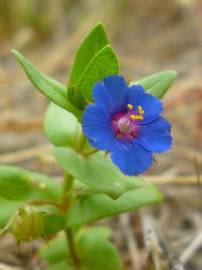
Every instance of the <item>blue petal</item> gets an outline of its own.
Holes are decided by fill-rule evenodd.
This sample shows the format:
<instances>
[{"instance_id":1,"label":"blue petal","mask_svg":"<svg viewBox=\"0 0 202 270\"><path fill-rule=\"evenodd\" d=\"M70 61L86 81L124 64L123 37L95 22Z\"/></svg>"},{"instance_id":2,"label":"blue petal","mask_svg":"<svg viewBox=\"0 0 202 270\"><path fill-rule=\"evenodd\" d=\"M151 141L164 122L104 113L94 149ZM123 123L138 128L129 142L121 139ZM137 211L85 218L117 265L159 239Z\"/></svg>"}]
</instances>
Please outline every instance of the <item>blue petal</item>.
<instances>
[{"instance_id":1,"label":"blue petal","mask_svg":"<svg viewBox=\"0 0 202 270\"><path fill-rule=\"evenodd\" d=\"M141 125L140 133L137 139L138 142L144 147L148 150L149 150L153 152L161 153L168 150L171 147L172 143L172 138L170 134L170 132L171 126L167 120L162 117L159 117L158 119L154 121L144 125Z\"/></svg>"},{"instance_id":2,"label":"blue petal","mask_svg":"<svg viewBox=\"0 0 202 270\"><path fill-rule=\"evenodd\" d=\"M153 158L152 157L152 153L141 146L134 141L129 141L124 143L117 140L113 145L112 149L111 150L111 157L112 161L116 164L123 173L130 176L137 175L144 172L145 171L152 165Z\"/></svg>"},{"instance_id":3,"label":"blue petal","mask_svg":"<svg viewBox=\"0 0 202 270\"><path fill-rule=\"evenodd\" d=\"M127 96L128 86L127 86L123 77L117 75L113 75L105 78L104 78L103 82L99 82L95 84L93 91L93 98L96 104L103 109L106 110L112 114L122 110L125 109L127 102Z\"/></svg>"},{"instance_id":4,"label":"blue petal","mask_svg":"<svg viewBox=\"0 0 202 270\"><path fill-rule=\"evenodd\" d=\"M142 106L142 107L144 111L144 120L141 122L144 124L150 122L159 117L160 114L163 110L163 106L160 100L152 95L145 92L143 87L139 85L134 85L130 87L128 92L129 94L129 103L130 103L137 108L137 106Z\"/></svg>"},{"instance_id":5,"label":"blue petal","mask_svg":"<svg viewBox=\"0 0 202 270\"><path fill-rule=\"evenodd\" d=\"M90 143L95 147L102 150L108 150L110 145L114 138L114 133L111 126L111 118L108 112L104 111L101 109L96 105L89 105L84 112L83 119L83 130L85 134L89 140Z\"/></svg>"}]
</instances>

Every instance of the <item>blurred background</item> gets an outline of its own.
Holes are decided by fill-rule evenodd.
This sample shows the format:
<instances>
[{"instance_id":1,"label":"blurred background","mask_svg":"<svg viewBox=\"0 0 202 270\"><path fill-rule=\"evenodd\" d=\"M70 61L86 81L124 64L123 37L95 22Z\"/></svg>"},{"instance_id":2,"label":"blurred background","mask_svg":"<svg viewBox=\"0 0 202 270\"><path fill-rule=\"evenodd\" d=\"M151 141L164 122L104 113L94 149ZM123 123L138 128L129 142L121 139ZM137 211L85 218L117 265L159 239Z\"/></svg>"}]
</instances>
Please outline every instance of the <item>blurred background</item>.
<instances>
[{"instance_id":1,"label":"blurred background","mask_svg":"<svg viewBox=\"0 0 202 270\"><path fill-rule=\"evenodd\" d=\"M172 133L174 138L173 150L161 156L156 156L156 162L145 178L159 185L165 194L165 203L160 206L150 207L133 214L124 214L119 217L104 221L114 229L113 240L118 246L124 260L125 268L130 270L171 269L180 270L184 269L197 270L202 270L202 219L201 215L202 199L202 191L200 185L200 175L202 171L202 36L202 0L171 0L167 1L157 0L59 0L55 1L45 0L0 0L0 163L21 166L28 169L37 170L58 177L61 173L50 153L50 147L43 133L43 119L49 101L34 89L9 51L14 48L22 52L37 67L44 73L66 84L76 47L84 35L98 20L102 20L105 24L113 46L119 56L121 67L121 72L127 79L138 79L156 72L169 69L175 69L178 73L178 78L165 98L165 114L173 125ZM6 237L0 241L0 269L42 269L43 264L36 254L38 242L33 244L32 256L27 259L27 246L22 246L17 254L13 239Z\"/></svg>"}]
</instances>

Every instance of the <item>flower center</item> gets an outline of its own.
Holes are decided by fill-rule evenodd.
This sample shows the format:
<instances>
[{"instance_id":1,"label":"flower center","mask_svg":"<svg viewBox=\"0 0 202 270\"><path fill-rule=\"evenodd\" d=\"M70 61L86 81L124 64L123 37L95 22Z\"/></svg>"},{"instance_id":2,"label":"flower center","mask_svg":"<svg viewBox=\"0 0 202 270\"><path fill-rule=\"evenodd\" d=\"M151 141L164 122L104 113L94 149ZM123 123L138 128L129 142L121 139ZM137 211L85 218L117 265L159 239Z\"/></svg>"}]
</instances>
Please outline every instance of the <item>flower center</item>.
<instances>
[{"instance_id":1,"label":"flower center","mask_svg":"<svg viewBox=\"0 0 202 270\"><path fill-rule=\"evenodd\" d=\"M115 114L112 118L112 126L115 132L116 136L116 137L121 138L131 139L137 137L139 130L140 123L144 118L143 119L144 112L142 106L138 106L137 109L138 110L135 110L133 105L131 104L127 104L127 110L124 112L119 112Z\"/></svg>"}]
</instances>

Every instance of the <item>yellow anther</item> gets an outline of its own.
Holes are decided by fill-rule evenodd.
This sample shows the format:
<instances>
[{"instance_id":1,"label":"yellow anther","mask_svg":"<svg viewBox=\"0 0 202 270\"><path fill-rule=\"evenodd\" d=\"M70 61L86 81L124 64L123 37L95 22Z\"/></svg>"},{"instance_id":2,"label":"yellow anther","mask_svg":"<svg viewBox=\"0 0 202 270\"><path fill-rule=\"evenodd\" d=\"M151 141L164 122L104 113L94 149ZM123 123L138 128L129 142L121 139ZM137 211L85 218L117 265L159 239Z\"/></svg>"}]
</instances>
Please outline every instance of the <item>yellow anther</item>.
<instances>
[{"instance_id":1,"label":"yellow anther","mask_svg":"<svg viewBox=\"0 0 202 270\"><path fill-rule=\"evenodd\" d=\"M134 110L132 109L134 108L132 104L127 104L127 108L130 110Z\"/></svg>"},{"instance_id":2,"label":"yellow anther","mask_svg":"<svg viewBox=\"0 0 202 270\"><path fill-rule=\"evenodd\" d=\"M133 114L129 117L133 120L143 120L143 116L141 115L137 115Z\"/></svg>"},{"instance_id":3,"label":"yellow anther","mask_svg":"<svg viewBox=\"0 0 202 270\"><path fill-rule=\"evenodd\" d=\"M144 113L144 109L143 111L142 106L138 106L138 111L140 115L143 115Z\"/></svg>"}]
</instances>

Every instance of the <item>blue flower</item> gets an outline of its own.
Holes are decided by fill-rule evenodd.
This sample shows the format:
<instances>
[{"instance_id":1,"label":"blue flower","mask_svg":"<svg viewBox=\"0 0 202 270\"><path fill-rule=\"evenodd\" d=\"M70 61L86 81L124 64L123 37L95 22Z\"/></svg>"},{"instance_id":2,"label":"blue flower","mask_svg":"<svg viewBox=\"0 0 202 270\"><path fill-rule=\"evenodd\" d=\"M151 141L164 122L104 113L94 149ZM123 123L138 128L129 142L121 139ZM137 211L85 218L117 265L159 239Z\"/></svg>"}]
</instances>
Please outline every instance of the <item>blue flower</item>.
<instances>
[{"instance_id":1,"label":"blue flower","mask_svg":"<svg viewBox=\"0 0 202 270\"><path fill-rule=\"evenodd\" d=\"M164 110L160 100L150 94L146 93L144 89L141 85L136 85L128 86L123 77L117 75L113 75L105 78L102 82L96 83L93 90L93 97L95 104L88 105L84 112L83 119L83 130L89 141L92 146L101 150L110 152L111 159L119 168L123 173L130 176L139 174L145 171L152 165L153 159L153 152L157 153L161 153L169 149L172 143L172 138L170 134L171 124L159 114Z\"/></svg>"}]
</instances>

